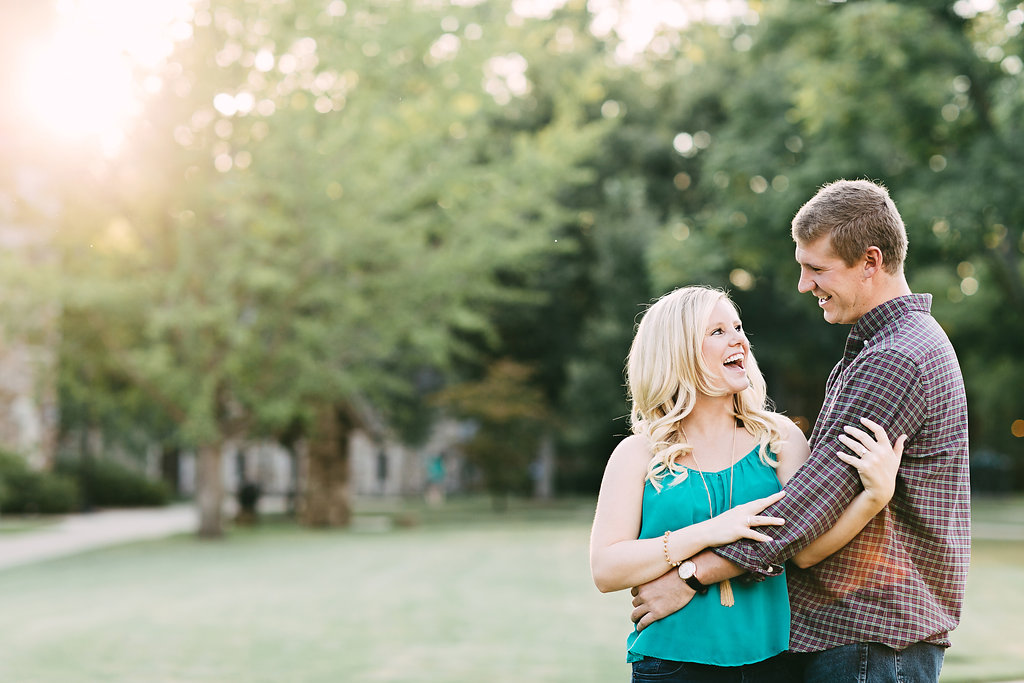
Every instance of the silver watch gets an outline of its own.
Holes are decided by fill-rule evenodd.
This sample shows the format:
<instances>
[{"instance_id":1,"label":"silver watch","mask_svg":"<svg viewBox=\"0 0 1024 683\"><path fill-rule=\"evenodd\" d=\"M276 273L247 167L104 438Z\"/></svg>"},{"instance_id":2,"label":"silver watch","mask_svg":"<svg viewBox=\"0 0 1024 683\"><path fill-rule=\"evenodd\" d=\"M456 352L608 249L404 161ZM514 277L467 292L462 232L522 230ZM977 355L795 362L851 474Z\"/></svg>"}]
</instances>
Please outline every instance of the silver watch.
<instances>
[{"instance_id":1,"label":"silver watch","mask_svg":"<svg viewBox=\"0 0 1024 683\"><path fill-rule=\"evenodd\" d=\"M708 587L700 582L695 576L696 566L694 562L690 560L686 560L678 566L678 574L681 579L698 594L702 595L708 592Z\"/></svg>"}]
</instances>

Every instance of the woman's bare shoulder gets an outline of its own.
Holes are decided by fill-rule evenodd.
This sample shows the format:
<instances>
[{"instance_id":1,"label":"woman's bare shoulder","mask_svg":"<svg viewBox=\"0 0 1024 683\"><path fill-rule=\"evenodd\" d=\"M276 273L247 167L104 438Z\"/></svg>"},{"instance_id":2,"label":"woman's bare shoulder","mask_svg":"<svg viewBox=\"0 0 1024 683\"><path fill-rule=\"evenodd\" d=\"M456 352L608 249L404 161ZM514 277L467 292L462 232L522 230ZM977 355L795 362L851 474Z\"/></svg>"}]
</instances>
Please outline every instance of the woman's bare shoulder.
<instances>
[{"instance_id":1,"label":"woman's bare shoulder","mask_svg":"<svg viewBox=\"0 0 1024 683\"><path fill-rule=\"evenodd\" d=\"M806 442L806 437L800 427L792 419L785 415L776 413L775 416L779 430L784 438L788 441L789 440L801 441Z\"/></svg>"},{"instance_id":2,"label":"woman's bare shoulder","mask_svg":"<svg viewBox=\"0 0 1024 683\"><path fill-rule=\"evenodd\" d=\"M809 455L809 449L806 437L798 425L791 419L780 414L776 415L778 428L784 440L779 445L779 451L776 455L783 471L779 473L781 478L788 479L807 459Z\"/></svg>"},{"instance_id":3,"label":"woman's bare shoulder","mask_svg":"<svg viewBox=\"0 0 1024 683\"><path fill-rule=\"evenodd\" d=\"M626 437L616 446L611 455L611 460L632 464L642 464L646 466L652 454L652 450L650 441L646 436L634 434Z\"/></svg>"},{"instance_id":4,"label":"woman's bare shoulder","mask_svg":"<svg viewBox=\"0 0 1024 683\"><path fill-rule=\"evenodd\" d=\"M633 434L627 436L620 441L612 453L624 453L637 454L644 453L649 455L651 451L651 442L647 436L640 434Z\"/></svg>"}]
</instances>

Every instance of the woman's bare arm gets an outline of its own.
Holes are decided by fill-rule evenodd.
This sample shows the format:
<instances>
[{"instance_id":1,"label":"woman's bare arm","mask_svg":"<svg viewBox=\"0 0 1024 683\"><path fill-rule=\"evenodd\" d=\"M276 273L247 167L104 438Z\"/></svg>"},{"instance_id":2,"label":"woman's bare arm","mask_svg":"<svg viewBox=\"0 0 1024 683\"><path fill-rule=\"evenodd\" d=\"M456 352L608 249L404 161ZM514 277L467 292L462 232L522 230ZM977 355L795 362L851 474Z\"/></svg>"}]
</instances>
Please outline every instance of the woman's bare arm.
<instances>
[{"instance_id":1,"label":"woman's bare arm","mask_svg":"<svg viewBox=\"0 0 1024 683\"><path fill-rule=\"evenodd\" d=\"M644 438L634 435L623 440L609 458L601 486L591 535L590 560L593 579L599 590L606 592L621 590L643 584L664 574L673 567L666 558L666 544L664 538L639 539L645 478L650 457L650 447ZM782 497L781 493L746 503L709 520L674 530L670 533L667 545L669 557L673 563L690 557L705 548L725 544L743 537L767 541L769 537L751 528L751 520L757 525L782 524L782 519L758 516L759 512Z\"/></svg>"}]
</instances>

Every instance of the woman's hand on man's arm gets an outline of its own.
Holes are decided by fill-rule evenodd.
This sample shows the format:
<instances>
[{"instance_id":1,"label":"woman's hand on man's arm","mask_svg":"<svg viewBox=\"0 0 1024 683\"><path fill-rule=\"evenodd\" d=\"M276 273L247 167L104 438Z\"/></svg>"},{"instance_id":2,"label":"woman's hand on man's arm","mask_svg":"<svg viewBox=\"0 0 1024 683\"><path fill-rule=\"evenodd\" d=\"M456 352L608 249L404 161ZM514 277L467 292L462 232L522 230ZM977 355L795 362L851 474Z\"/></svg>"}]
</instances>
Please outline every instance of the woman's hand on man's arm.
<instances>
[{"instance_id":1,"label":"woman's hand on man's arm","mask_svg":"<svg viewBox=\"0 0 1024 683\"><path fill-rule=\"evenodd\" d=\"M895 481L907 436L902 434L891 446L884 428L870 420L861 417L860 421L871 433L848 425L838 439L855 454L838 451L836 457L856 468L864 489L853 500L833 526L794 556L793 561L798 567L805 568L815 565L839 550L852 540L887 505L895 490Z\"/></svg>"}]
</instances>

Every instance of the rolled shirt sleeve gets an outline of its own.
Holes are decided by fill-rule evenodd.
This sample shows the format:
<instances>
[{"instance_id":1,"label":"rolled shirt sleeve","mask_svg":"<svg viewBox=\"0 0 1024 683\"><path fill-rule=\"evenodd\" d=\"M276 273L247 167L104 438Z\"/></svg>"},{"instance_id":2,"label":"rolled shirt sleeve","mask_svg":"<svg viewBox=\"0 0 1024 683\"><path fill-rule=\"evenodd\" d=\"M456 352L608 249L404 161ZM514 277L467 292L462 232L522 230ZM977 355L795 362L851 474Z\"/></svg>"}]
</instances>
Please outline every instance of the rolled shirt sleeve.
<instances>
[{"instance_id":1,"label":"rolled shirt sleeve","mask_svg":"<svg viewBox=\"0 0 1024 683\"><path fill-rule=\"evenodd\" d=\"M846 425L864 428L859 419L864 417L882 425L891 442L904 433L909 437L905 458L911 455L913 438L923 423L926 415L925 397L921 387L921 373L915 363L891 349L864 349L857 358L857 362L848 364L846 360L837 365L829 379L825 402L811 438L811 455L785 486L786 496L761 514L784 518L785 524L779 527L762 527L760 531L772 537L772 541L758 542L746 539L713 549L717 554L755 575L775 575L782 572L782 564L829 529L862 488L856 469L840 460L835 454L845 448L838 438Z\"/></svg>"}]
</instances>

